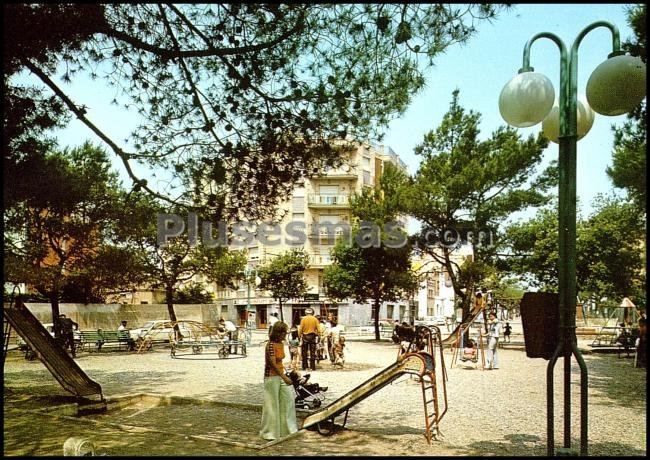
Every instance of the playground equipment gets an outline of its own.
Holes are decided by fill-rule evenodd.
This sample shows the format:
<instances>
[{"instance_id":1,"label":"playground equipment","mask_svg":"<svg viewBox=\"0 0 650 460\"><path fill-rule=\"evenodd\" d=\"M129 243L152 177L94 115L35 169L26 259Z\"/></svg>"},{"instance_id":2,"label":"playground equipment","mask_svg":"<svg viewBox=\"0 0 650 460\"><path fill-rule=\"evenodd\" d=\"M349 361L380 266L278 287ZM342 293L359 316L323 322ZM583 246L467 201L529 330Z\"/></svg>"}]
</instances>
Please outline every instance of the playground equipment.
<instances>
[{"instance_id":1,"label":"playground equipment","mask_svg":"<svg viewBox=\"0 0 650 460\"><path fill-rule=\"evenodd\" d=\"M625 297L619 306L613 309L606 321L590 345L593 348L616 348L620 354L621 348L625 350L629 357L629 351L633 349L635 340L638 335L638 328L636 325L638 321L638 316L635 305L629 298ZM611 325L613 319L615 324Z\"/></svg>"},{"instance_id":2,"label":"playground equipment","mask_svg":"<svg viewBox=\"0 0 650 460\"><path fill-rule=\"evenodd\" d=\"M457 345L459 334L458 334L461 329L466 331L473 322L482 321L485 328L486 334L488 329L485 314L484 315L485 307L485 303L481 302L476 302L473 308L465 319L453 330L449 336L442 340L442 345L450 346L453 347Z\"/></svg>"},{"instance_id":3,"label":"playground equipment","mask_svg":"<svg viewBox=\"0 0 650 460\"><path fill-rule=\"evenodd\" d=\"M27 308L19 298L3 308L3 313L6 320L24 340L64 389L76 396L78 408L78 414L100 411L105 411L107 404L102 392L101 386L87 375L49 333L38 320ZM7 342L5 339L5 355L6 353Z\"/></svg>"},{"instance_id":4,"label":"playground equipment","mask_svg":"<svg viewBox=\"0 0 650 460\"><path fill-rule=\"evenodd\" d=\"M469 331L468 340L472 340L476 347L476 354L469 360L482 370L485 370L485 352L484 339L485 337L481 329L482 325L479 323L477 328L475 323L471 323L464 327L458 327L456 333L456 338L452 344L452 358L450 367L453 367L459 359L462 361L466 361L463 356L463 351L466 345L465 340L466 331ZM476 332L472 333L471 328L476 327Z\"/></svg>"},{"instance_id":5,"label":"playground equipment","mask_svg":"<svg viewBox=\"0 0 650 460\"><path fill-rule=\"evenodd\" d=\"M335 418L344 413L344 419L341 428L345 426L350 408L357 404L403 375L414 375L420 380L424 407L425 427L424 435L428 443L440 434L439 423L447 411L446 373L439 329L434 326L416 326L408 345L404 347L400 344L397 361L344 395L321 410L307 417L303 422L302 428L315 426L321 435L331 435L336 431ZM444 402L444 409L441 410L439 396L440 391ZM439 350L440 362L436 367L436 350Z\"/></svg>"},{"instance_id":6,"label":"playground equipment","mask_svg":"<svg viewBox=\"0 0 650 460\"><path fill-rule=\"evenodd\" d=\"M170 332L170 342L171 346L170 355L173 358L180 356L179 351L186 350L190 350L193 355L202 354L206 349L215 348L219 358L226 358L232 354L239 354L246 358L247 352L245 340L240 340L240 329L233 333L221 332L200 322L194 321L183 321L185 329L185 335L178 339Z\"/></svg>"}]
</instances>

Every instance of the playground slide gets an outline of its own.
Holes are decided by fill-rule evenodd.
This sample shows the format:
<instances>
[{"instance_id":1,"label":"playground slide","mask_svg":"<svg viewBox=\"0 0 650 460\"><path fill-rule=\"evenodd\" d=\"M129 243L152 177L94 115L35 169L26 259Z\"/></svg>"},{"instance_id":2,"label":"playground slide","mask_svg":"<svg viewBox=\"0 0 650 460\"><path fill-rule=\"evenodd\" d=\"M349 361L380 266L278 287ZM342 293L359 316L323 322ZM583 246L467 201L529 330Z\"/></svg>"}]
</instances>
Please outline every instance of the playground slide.
<instances>
[{"instance_id":1,"label":"playground slide","mask_svg":"<svg viewBox=\"0 0 650 460\"><path fill-rule=\"evenodd\" d=\"M457 334L460 328L467 328L471 323L475 321L478 316L483 310L483 308L479 307L470 312L470 314L466 320L461 323L452 331L450 335L440 342L444 345L452 344L454 340L457 336Z\"/></svg>"},{"instance_id":2,"label":"playground slide","mask_svg":"<svg viewBox=\"0 0 650 460\"><path fill-rule=\"evenodd\" d=\"M17 332L34 351L39 358L64 389L79 398L82 405L100 401L105 408L105 402L100 385L89 377L68 354L54 339L38 320L19 300L10 306L6 306L2 309L6 319ZM99 400L95 399L89 400L90 396L99 396Z\"/></svg>"},{"instance_id":3,"label":"playground slide","mask_svg":"<svg viewBox=\"0 0 650 460\"><path fill-rule=\"evenodd\" d=\"M352 390L320 411L313 414L304 419L302 428L306 428L320 422L330 419L332 419L368 397L405 373L419 373L417 368L423 365L422 358L415 360L410 360L406 359L402 361L394 363Z\"/></svg>"}]
</instances>

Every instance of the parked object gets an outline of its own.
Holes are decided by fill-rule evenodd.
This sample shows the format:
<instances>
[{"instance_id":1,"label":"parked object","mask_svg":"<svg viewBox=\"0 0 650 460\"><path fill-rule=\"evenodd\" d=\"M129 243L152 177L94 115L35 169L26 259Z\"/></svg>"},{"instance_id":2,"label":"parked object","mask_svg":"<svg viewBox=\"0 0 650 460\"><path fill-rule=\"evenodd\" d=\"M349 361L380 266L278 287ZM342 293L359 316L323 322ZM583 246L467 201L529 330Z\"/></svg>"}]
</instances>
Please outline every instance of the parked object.
<instances>
[{"instance_id":1,"label":"parked object","mask_svg":"<svg viewBox=\"0 0 650 460\"><path fill-rule=\"evenodd\" d=\"M131 329L130 332L132 338L137 341L140 339L149 341L153 343L161 343L170 342L174 335L174 322L167 320L153 320L145 323L142 327ZM191 327L188 325L189 321L178 321L178 323L181 335L188 336L191 334Z\"/></svg>"}]
</instances>

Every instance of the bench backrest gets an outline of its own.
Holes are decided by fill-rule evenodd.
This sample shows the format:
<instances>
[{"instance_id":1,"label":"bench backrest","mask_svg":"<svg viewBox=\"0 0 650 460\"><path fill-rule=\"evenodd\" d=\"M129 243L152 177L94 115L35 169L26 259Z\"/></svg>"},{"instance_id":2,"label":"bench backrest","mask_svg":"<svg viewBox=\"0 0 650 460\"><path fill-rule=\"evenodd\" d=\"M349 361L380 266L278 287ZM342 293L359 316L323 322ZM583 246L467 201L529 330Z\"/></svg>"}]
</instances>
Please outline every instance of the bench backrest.
<instances>
[{"instance_id":1,"label":"bench backrest","mask_svg":"<svg viewBox=\"0 0 650 460\"><path fill-rule=\"evenodd\" d=\"M111 342L126 341L130 340L129 332L125 330L121 331L80 331L83 340L88 341L94 341L101 340L107 342Z\"/></svg>"}]
</instances>

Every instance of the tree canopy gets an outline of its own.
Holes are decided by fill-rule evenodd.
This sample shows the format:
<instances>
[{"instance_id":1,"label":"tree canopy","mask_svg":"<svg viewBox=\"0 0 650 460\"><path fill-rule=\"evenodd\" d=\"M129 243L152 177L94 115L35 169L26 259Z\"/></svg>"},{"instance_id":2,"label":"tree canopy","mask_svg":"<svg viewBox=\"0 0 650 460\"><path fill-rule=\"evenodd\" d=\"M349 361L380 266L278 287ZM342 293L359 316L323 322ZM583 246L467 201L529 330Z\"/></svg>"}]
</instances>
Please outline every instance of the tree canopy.
<instances>
[{"instance_id":1,"label":"tree canopy","mask_svg":"<svg viewBox=\"0 0 650 460\"><path fill-rule=\"evenodd\" d=\"M491 20L502 7L489 4L385 4L303 3L275 4L8 4L3 4L4 93L15 114L26 113L40 101L47 101L41 126L46 127L65 111L81 120L121 159L135 186L163 198L203 207L211 216L246 215L251 218L266 217L300 177L340 161L340 149L329 142L334 138L362 139L405 110L413 95L424 86L423 69L454 43L464 43L475 34L480 21ZM116 138L92 109L92 101L73 100L66 89L54 80L59 72L72 86L80 74L107 81L114 104L138 114L141 120L126 143ZM172 171L184 186L175 192L156 190L134 171L134 163ZM3 159L15 168L22 153L31 151L11 136ZM27 69L47 88L14 83L12 76ZM194 193L183 194L188 186Z\"/></svg>"},{"instance_id":2,"label":"tree canopy","mask_svg":"<svg viewBox=\"0 0 650 460\"><path fill-rule=\"evenodd\" d=\"M82 302L102 302L106 294L116 289L128 289L140 281L138 258L119 245L120 226L125 194L117 180L117 174L111 170L107 153L102 149L89 143L76 148L50 151L32 163L32 169L24 182L18 180L14 189L10 191L11 206L4 208L4 280L16 283L28 283L52 303L54 317L58 318L58 301L63 300ZM38 186L30 190L22 186L37 182Z\"/></svg>"},{"instance_id":3,"label":"tree canopy","mask_svg":"<svg viewBox=\"0 0 650 460\"><path fill-rule=\"evenodd\" d=\"M273 298L277 299L280 307L280 319L284 322L282 307L283 302L289 299L298 298L304 295L307 290L307 284L305 279L304 272L309 263L309 256L302 250L295 249L284 252L275 257L269 262L258 269L258 276L261 278L260 289L268 290ZM249 283L253 280L248 280Z\"/></svg>"},{"instance_id":4,"label":"tree canopy","mask_svg":"<svg viewBox=\"0 0 650 460\"><path fill-rule=\"evenodd\" d=\"M638 306L645 306L645 232L643 219L632 202L599 195L595 201L595 209L591 216L577 221L576 256L577 286L580 296L598 301L602 298L619 299L630 296ZM511 250L511 255L502 269L520 277L529 284L542 290L556 292L558 287L558 248L557 209L543 208L530 220L508 226L506 239Z\"/></svg>"},{"instance_id":5,"label":"tree canopy","mask_svg":"<svg viewBox=\"0 0 650 460\"><path fill-rule=\"evenodd\" d=\"M456 295L467 314L474 290L493 273L497 246L499 225L515 212L547 203L549 198L545 191L557 181L557 168L553 164L539 174L537 170L548 142L541 136L522 139L514 128L500 126L486 141L479 138L480 114L463 108L459 102L459 90L453 92L450 107L439 126L426 134L414 151L423 158L418 170L401 188L399 201L402 211L418 219L423 224L417 240L418 247L443 266L449 275ZM470 244L472 255L461 264L455 262L453 254L463 244Z\"/></svg>"},{"instance_id":6,"label":"tree canopy","mask_svg":"<svg viewBox=\"0 0 650 460\"><path fill-rule=\"evenodd\" d=\"M641 211L646 212L647 187L646 180L646 155L647 133L646 101L644 100L637 108L628 115L628 121L623 126L614 128L615 137L614 142L614 150L612 156L612 165L608 167L606 171L615 186L626 190L631 198ZM624 43L622 47L646 62L646 11L647 5L643 4L630 8L628 12L628 22L633 30L635 36Z\"/></svg>"}]
</instances>

